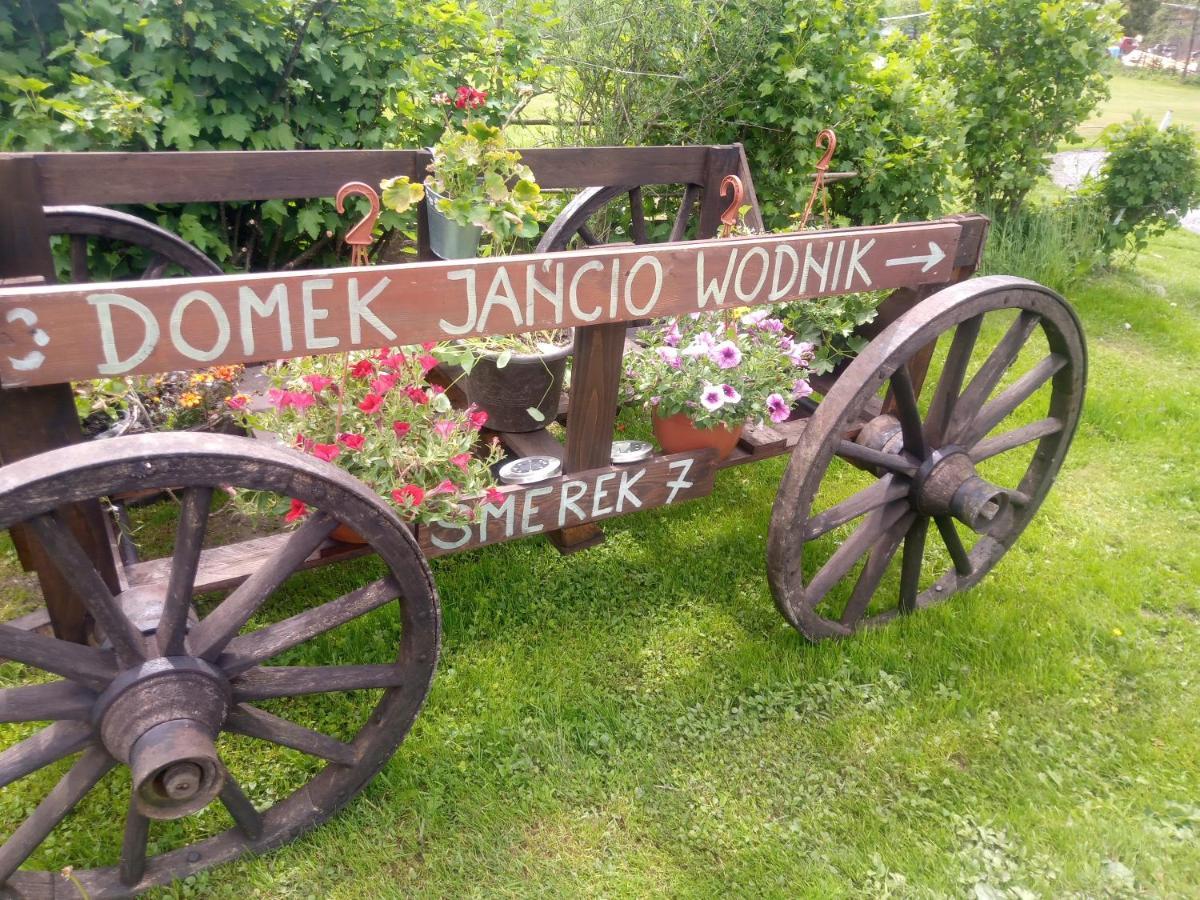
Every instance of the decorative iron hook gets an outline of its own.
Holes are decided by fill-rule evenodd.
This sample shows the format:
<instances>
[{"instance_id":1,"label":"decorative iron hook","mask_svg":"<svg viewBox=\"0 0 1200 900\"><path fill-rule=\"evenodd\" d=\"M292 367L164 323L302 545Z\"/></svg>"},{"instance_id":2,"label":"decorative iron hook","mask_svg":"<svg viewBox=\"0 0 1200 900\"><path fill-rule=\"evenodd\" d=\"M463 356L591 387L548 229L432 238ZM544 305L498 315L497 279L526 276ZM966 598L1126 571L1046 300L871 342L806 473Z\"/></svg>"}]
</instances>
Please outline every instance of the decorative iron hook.
<instances>
[{"instance_id":1,"label":"decorative iron hook","mask_svg":"<svg viewBox=\"0 0 1200 900\"><path fill-rule=\"evenodd\" d=\"M368 199L370 206L368 213L356 224L347 231L343 241L352 247L351 265L356 266L369 265L368 250L373 242L372 232L381 210L379 194L370 186L360 181L353 181L340 186L335 198L337 213L345 213L345 200L352 195L361 195Z\"/></svg>"},{"instance_id":2,"label":"decorative iron hook","mask_svg":"<svg viewBox=\"0 0 1200 900\"><path fill-rule=\"evenodd\" d=\"M730 174L724 177L720 187L719 196L723 198L732 190L732 201L720 216L720 220L722 223L721 236L726 237L730 235L738 223L739 213L745 193L743 183L738 176Z\"/></svg>"},{"instance_id":3,"label":"decorative iron hook","mask_svg":"<svg viewBox=\"0 0 1200 900\"><path fill-rule=\"evenodd\" d=\"M825 175L832 161L837 145L837 138L835 132L831 129L824 129L818 135L815 142L816 147L825 151L823 155L816 165L816 172L812 191L808 200L799 228L803 230L808 224L817 196L821 194L825 186ZM828 215L826 206L826 220Z\"/></svg>"}]
</instances>

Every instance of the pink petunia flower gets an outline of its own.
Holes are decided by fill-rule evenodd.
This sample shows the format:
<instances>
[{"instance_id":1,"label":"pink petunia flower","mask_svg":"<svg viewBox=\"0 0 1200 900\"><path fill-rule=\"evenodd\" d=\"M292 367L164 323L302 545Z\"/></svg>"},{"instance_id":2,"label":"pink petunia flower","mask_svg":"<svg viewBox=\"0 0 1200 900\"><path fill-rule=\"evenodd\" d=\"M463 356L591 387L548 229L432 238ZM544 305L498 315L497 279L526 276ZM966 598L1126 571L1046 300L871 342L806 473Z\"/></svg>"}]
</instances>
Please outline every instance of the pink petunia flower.
<instances>
[{"instance_id":1,"label":"pink petunia flower","mask_svg":"<svg viewBox=\"0 0 1200 900\"><path fill-rule=\"evenodd\" d=\"M783 396L777 393L770 393L766 399L766 406L772 422L777 423L785 421L790 414L790 408Z\"/></svg>"},{"instance_id":2,"label":"pink petunia flower","mask_svg":"<svg viewBox=\"0 0 1200 900\"><path fill-rule=\"evenodd\" d=\"M737 345L731 340L725 340L712 348L709 353L709 357L722 369L729 369L737 367L740 363L742 358L741 352Z\"/></svg>"},{"instance_id":3,"label":"pink petunia flower","mask_svg":"<svg viewBox=\"0 0 1200 900\"><path fill-rule=\"evenodd\" d=\"M799 366L805 366L812 362L814 351L814 347L811 343L805 342L797 342L788 355L794 365Z\"/></svg>"},{"instance_id":4,"label":"pink petunia flower","mask_svg":"<svg viewBox=\"0 0 1200 900\"><path fill-rule=\"evenodd\" d=\"M284 517L285 521L289 523L297 521L305 517L309 511L305 503L297 499L291 499L291 507Z\"/></svg>"},{"instance_id":5,"label":"pink petunia flower","mask_svg":"<svg viewBox=\"0 0 1200 900\"><path fill-rule=\"evenodd\" d=\"M731 385L725 383L720 386L725 403L730 404L735 404L741 400L741 394Z\"/></svg>"},{"instance_id":6,"label":"pink petunia flower","mask_svg":"<svg viewBox=\"0 0 1200 900\"><path fill-rule=\"evenodd\" d=\"M245 408L249 401L249 397L243 394L238 394L226 399L226 404L230 409L237 410L241 410Z\"/></svg>"},{"instance_id":7,"label":"pink petunia flower","mask_svg":"<svg viewBox=\"0 0 1200 900\"><path fill-rule=\"evenodd\" d=\"M699 401L702 407L710 412L714 412L721 408L725 402L724 396L722 390L717 386L705 382L700 395Z\"/></svg>"},{"instance_id":8,"label":"pink petunia flower","mask_svg":"<svg viewBox=\"0 0 1200 900\"><path fill-rule=\"evenodd\" d=\"M280 410L286 408L289 404L288 397L290 393L278 388L270 388L267 393L267 400L275 409Z\"/></svg>"},{"instance_id":9,"label":"pink petunia flower","mask_svg":"<svg viewBox=\"0 0 1200 900\"><path fill-rule=\"evenodd\" d=\"M303 376L303 380L307 382L314 393L319 393L327 388L334 383L334 378L317 374L310 374Z\"/></svg>"},{"instance_id":10,"label":"pink petunia flower","mask_svg":"<svg viewBox=\"0 0 1200 900\"><path fill-rule=\"evenodd\" d=\"M480 429L488 422L488 413L480 409L473 409L468 411L468 419L470 426L476 430Z\"/></svg>"},{"instance_id":11,"label":"pink petunia flower","mask_svg":"<svg viewBox=\"0 0 1200 900\"><path fill-rule=\"evenodd\" d=\"M419 361L423 374L427 374L438 365L438 360L431 355L425 354L420 357Z\"/></svg>"},{"instance_id":12,"label":"pink petunia flower","mask_svg":"<svg viewBox=\"0 0 1200 900\"><path fill-rule=\"evenodd\" d=\"M405 388L406 395L414 402L423 405L429 403L429 395L423 390L411 385Z\"/></svg>"},{"instance_id":13,"label":"pink petunia flower","mask_svg":"<svg viewBox=\"0 0 1200 900\"><path fill-rule=\"evenodd\" d=\"M337 441L351 450L357 451L362 450L365 443L365 435L361 434L347 433L341 433L337 435Z\"/></svg>"},{"instance_id":14,"label":"pink petunia flower","mask_svg":"<svg viewBox=\"0 0 1200 900\"><path fill-rule=\"evenodd\" d=\"M394 421L392 427L395 435L398 439L402 439L408 435L411 430L411 426L410 423L403 421Z\"/></svg>"},{"instance_id":15,"label":"pink petunia flower","mask_svg":"<svg viewBox=\"0 0 1200 900\"><path fill-rule=\"evenodd\" d=\"M671 325L667 332L664 340L668 347L677 348L681 339L681 335L677 321L672 321Z\"/></svg>"},{"instance_id":16,"label":"pink petunia flower","mask_svg":"<svg viewBox=\"0 0 1200 900\"><path fill-rule=\"evenodd\" d=\"M373 393L382 395L385 394L395 386L398 376L393 374L384 374L370 381L370 388Z\"/></svg>"},{"instance_id":17,"label":"pink petunia flower","mask_svg":"<svg viewBox=\"0 0 1200 900\"><path fill-rule=\"evenodd\" d=\"M485 500L489 503L499 503L504 501L506 495L502 491L494 487L488 487L485 493Z\"/></svg>"},{"instance_id":18,"label":"pink petunia flower","mask_svg":"<svg viewBox=\"0 0 1200 900\"><path fill-rule=\"evenodd\" d=\"M287 399L287 403L298 410L303 411L315 404L316 400L315 396L311 394L297 391L298 392L288 392Z\"/></svg>"},{"instance_id":19,"label":"pink petunia flower","mask_svg":"<svg viewBox=\"0 0 1200 900\"><path fill-rule=\"evenodd\" d=\"M377 394L368 394L357 405L359 409L369 414L377 412L383 404L383 397Z\"/></svg>"},{"instance_id":20,"label":"pink petunia flower","mask_svg":"<svg viewBox=\"0 0 1200 900\"><path fill-rule=\"evenodd\" d=\"M444 439L450 437L457 428L457 424L451 420L438 420L433 424L433 429L436 434Z\"/></svg>"},{"instance_id":21,"label":"pink petunia flower","mask_svg":"<svg viewBox=\"0 0 1200 900\"><path fill-rule=\"evenodd\" d=\"M428 492L429 496L442 493L457 493L459 489L454 482L447 478L440 483Z\"/></svg>"},{"instance_id":22,"label":"pink petunia flower","mask_svg":"<svg viewBox=\"0 0 1200 900\"><path fill-rule=\"evenodd\" d=\"M337 444L318 444L313 445L312 451L313 455L322 460L327 462L331 462L340 454L341 450Z\"/></svg>"},{"instance_id":23,"label":"pink petunia flower","mask_svg":"<svg viewBox=\"0 0 1200 900\"><path fill-rule=\"evenodd\" d=\"M793 388L793 395L797 400L808 396L813 393L813 389L809 383L803 379L799 379L795 381Z\"/></svg>"},{"instance_id":24,"label":"pink petunia flower","mask_svg":"<svg viewBox=\"0 0 1200 900\"><path fill-rule=\"evenodd\" d=\"M364 358L355 364L350 370L350 374L356 378L366 378L375 372L375 367L371 360Z\"/></svg>"},{"instance_id":25,"label":"pink petunia flower","mask_svg":"<svg viewBox=\"0 0 1200 900\"><path fill-rule=\"evenodd\" d=\"M656 348L657 353L661 359L673 368L677 369L681 367L682 361L678 350L670 346Z\"/></svg>"},{"instance_id":26,"label":"pink petunia flower","mask_svg":"<svg viewBox=\"0 0 1200 900\"><path fill-rule=\"evenodd\" d=\"M425 499L426 493L420 486L413 484L407 484L398 489L392 490L391 495L393 499L398 505L407 506L414 509L420 506Z\"/></svg>"},{"instance_id":27,"label":"pink petunia flower","mask_svg":"<svg viewBox=\"0 0 1200 900\"><path fill-rule=\"evenodd\" d=\"M430 351L437 346L437 341L426 341L421 343L422 350Z\"/></svg>"},{"instance_id":28,"label":"pink petunia flower","mask_svg":"<svg viewBox=\"0 0 1200 900\"><path fill-rule=\"evenodd\" d=\"M770 309L758 309L744 314L740 319L741 324L750 327L756 326L770 316Z\"/></svg>"},{"instance_id":29,"label":"pink petunia flower","mask_svg":"<svg viewBox=\"0 0 1200 900\"><path fill-rule=\"evenodd\" d=\"M470 453L465 452L456 455L451 458L450 462L460 468L465 474L468 470L468 467L472 457Z\"/></svg>"}]
</instances>

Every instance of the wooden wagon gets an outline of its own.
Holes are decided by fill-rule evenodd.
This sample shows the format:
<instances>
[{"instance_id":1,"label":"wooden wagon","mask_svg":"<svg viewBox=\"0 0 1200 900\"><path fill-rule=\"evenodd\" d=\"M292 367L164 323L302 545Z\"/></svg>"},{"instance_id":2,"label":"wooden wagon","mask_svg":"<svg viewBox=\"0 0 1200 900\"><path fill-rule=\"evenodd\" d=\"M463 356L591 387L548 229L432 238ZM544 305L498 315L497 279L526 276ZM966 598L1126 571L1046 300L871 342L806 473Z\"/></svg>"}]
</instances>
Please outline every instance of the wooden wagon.
<instances>
[{"instance_id":1,"label":"wooden wagon","mask_svg":"<svg viewBox=\"0 0 1200 900\"><path fill-rule=\"evenodd\" d=\"M0 690L0 723L50 723L0 753L2 787L77 753L79 758L0 848L0 886L16 896L123 896L286 841L330 816L383 767L405 736L429 689L439 650L439 606L426 558L538 533L570 551L603 540L597 520L707 495L719 469L790 453L771 519L766 569L778 610L805 636L815 641L921 608L972 586L1004 555L1036 513L1057 474L1079 419L1087 365L1080 324L1066 301L1042 286L1013 277L974 278L988 223L974 214L921 223L715 240L725 175L749 178L740 146L529 151L524 155L543 187L581 189L532 256L448 261L430 259L421 224L420 261L407 265L226 276L180 239L104 205L331 196L346 181L420 174L429 159L420 151L17 155L0 157L0 420L0 519L41 581L53 634L0 624L0 656L24 664L29 682ZM545 432L501 436L514 454L558 454L564 474L479 504L472 526L407 528L380 498L340 469L297 452L226 435L154 434L81 444L69 381L560 326L576 327L565 446ZM624 466L610 462L621 363L630 321L867 290L889 290L861 353L815 383L820 402L800 402L785 423L748 428L734 454L719 463L711 451L662 455ZM68 812L116 767L128 767L132 784L119 857L105 867L62 873L20 868ZM125 492L170 488L181 498L173 556L122 564L99 501ZM230 487L275 491L317 511L296 530L219 547L204 544L214 490ZM224 766L216 744L225 732L293 748L317 762L292 793L260 810ZM398 654L383 661L297 666L271 664L312 640L391 604L399 620ZM261 625L271 599L294 571L364 553L378 554L389 574L365 586ZM338 739L290 721L283 713L292 698L374 690L379 698L351 739ZM122 240L151 251L147 280L87 285L87 241L96 236ZM216 800L230 812L234 827L148 855L151 822L188 817ZM628 195L633 243L564 250L597 211ZM661 184L678 185L682 198L668 242L648 245L640 191ZM55 285L48 235L70 235L74 284ZM341 522L368 542L358 549L328 541ZM217 589L228 592L200 617L192 597ZM824 493L845 469L860 480L856 490ZM194 277L157 279L169 263Z\"/></svg>"}]
</instances>

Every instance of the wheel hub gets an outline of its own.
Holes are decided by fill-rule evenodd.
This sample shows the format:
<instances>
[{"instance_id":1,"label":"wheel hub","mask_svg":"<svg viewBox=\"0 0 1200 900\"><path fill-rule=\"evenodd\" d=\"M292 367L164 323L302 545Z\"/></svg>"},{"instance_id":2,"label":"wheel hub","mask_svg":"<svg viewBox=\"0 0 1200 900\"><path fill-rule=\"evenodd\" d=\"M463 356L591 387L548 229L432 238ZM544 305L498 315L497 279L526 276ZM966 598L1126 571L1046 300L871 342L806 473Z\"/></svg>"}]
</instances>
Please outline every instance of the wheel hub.
<instances>
[{"instance_id":1,"label":"wheel hub","mask_svg":"<svg viewBox=\"0 0 1200 900\"><path fill-rule=\"evenodd\" d=\"M979 477L970 458L962 448L951 445L935 451L919 470L913 481L911 496L915 507L929 516L953 516L978 533L988 534L1004 526L1011 512L1008 491Z\"/></svg>"},{"instance_id":2,"label":"wheel hub","mask_svg":"<svg viewBox=\"0 0 1200 900\"><path fill-rule=\"evenodd\" d=\"M220 792L225 780L214 742L231 704L229 683L206 661L189 657L159 657L120 673L97 700L94 715L104 745L113 756L130 766L138 810L152 819L174 819L189 815L209 804Z\"/></svg>"}]
</instances>

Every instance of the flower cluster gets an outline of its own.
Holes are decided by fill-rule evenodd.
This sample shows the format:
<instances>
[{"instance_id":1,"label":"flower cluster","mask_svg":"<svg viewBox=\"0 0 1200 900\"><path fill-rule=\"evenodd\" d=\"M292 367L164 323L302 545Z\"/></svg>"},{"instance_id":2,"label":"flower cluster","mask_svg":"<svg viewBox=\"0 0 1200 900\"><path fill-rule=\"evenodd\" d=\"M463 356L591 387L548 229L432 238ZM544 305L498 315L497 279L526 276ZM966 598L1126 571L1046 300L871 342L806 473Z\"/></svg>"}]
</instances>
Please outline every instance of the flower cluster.
<instances>
[{"instance_id":1,"label":"flower cluster","mask_svg":"<svg viewBox=\"0 0 1200 900\"><path fill-rule=\"evenodd\" d=\"M229 424L228 399L234 396L244 369L239 365L222 365L195 371L178 371L152 376L122 378L79 383L75 386L76 404L86 433L94 435L112 427L114 422L121 420L120 433L129 434L150 431L184 430L205 428L219 429Z\"/></svg>"},{"instance_id":2,"label":"flower cluster","mask_svg":"<svg viewBox=\"0 0 1200 900\"><path fill-rule=\"evenodd\" d=\"M700 427L735 426L750 420L780 422L789 417L794 400L811 394L807 368L815 348L810 344L797 342L784 332L783 324L767 310L747 310L728 313L694 314L667 321L659 328L642 336L645 344L627 356L623 385L628 398L643 402L662 418L684 412Z\"/></svg>"},{"instance_id":3,"label":"flower cluster","mask_svg":"<svg viewBox=\"0 0 1200 900\"><path fill-rule=\"evenodd\" d=\"M475 409L455 410L441 387L427 379L437 362L431 343L418 347L388 348L376 352L306 358L283 363L272 371L273 386L266 392L263 408L252 413L244 397L231 398L230 406L241 410L247 426L276 433L284 442L325 461L335 463L393 501L403 519L416 522L465 522L473 513L463 499L495 488L490 468L503 455L497 443L480 445L479 431L487 422L487 413ZM284 517L294 522L308 513L296 500Z\"/></svg>"}]
</instances>

